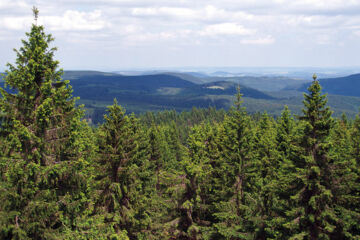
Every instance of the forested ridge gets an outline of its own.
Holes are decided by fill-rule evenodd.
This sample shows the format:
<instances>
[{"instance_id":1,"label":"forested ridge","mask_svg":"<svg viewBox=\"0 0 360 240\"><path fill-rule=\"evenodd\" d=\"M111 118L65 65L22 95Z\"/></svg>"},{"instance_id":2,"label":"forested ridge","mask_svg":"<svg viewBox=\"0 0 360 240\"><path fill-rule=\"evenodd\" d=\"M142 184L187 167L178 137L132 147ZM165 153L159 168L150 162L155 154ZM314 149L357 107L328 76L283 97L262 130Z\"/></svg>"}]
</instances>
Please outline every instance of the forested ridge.
<instances>
[{"instance_id":1,"label":"forested ridge","mask_svg":"<svg viewBox=\"0 0 360 240\"><path fill-rule=\"evenodd\" d=\"M360 239L360 115L355 119L333 118L316 76L304 97L303 112L300 116L293 116L286 105L280 117L275 119L266 113L250 115L243 106L241 89L238 89L234 106L229 111L210 109L197 109L179 114L174 111L168 111L141 115L127 114L116 100L107 109L103 124L96 127L91 126L83 119L84 109L76 105L69 82L61 79L62 71L58 69L59 62L54 59L55 48L50 47L53 37L45 33L43 26L34 23L18 51L16 62L8 65L5 82L13 91L9 92L1 87L0 167L0 239L216 239ZM39 12L34 7L35 21Z\"/></svg>"}]
</instances>

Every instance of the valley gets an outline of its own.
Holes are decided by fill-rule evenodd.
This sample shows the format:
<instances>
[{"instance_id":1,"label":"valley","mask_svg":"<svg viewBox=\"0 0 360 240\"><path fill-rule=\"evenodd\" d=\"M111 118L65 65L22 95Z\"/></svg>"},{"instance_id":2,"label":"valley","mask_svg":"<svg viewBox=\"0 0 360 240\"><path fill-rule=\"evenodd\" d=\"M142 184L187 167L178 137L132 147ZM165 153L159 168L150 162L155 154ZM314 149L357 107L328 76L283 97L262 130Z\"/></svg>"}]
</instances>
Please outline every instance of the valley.
<instances>
[{"instance_id":1,"label":"valley","mask_svg":"<svg viewBox=\"0 0 360 240\"><path fill-rule=\"evenodd\" d=\"M84 104L87 111L87 117L95 124L101 122L107 106L112 104L115 97L128 113L134 113L139 114L148 111L175 110L179 112L189 110L194 107L201 108L214 107L228 109L232 106L238 85L244 98L244 105L249 113L264 112L278 117L286 104L294 114L301 114L303 94L311 81L307 80L279 76L221 77L208 76L203 74L172 72L157 73L144 75L124 75L116 73L111 73L91 71L64 71L63 79L69 79L74 91L74 96L80 96L79 104ZM329 105L334 111L335 116L339 116L344 113L353 118L357 114L360 103L360 96L352 93L356 88L347 87L338 88L345 81L360 82L360 75L350 75L352 76L320 80L324 87L324 92L328 93ZM339 93L335 90L339 88Z\"/></svg>"}]
</instances>

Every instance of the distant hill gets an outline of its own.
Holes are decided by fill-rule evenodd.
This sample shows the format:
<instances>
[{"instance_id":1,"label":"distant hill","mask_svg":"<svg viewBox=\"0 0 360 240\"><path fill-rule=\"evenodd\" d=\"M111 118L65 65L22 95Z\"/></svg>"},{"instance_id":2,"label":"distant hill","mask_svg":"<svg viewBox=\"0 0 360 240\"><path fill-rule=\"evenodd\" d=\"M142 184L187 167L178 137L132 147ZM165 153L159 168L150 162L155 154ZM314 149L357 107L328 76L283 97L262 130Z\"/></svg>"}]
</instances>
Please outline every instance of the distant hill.
<instances>
[{"instance_id":1,"label":"distant hill","mask_svg":"<svg viewBox=\"0 0 360 240\"><path fill-rule=\"evenodd\" d=\"M287 87L300 86L298 85L303 84L309 82L308 80L295 79L293 78L278 76L256 76L258 77L250 76L238 76L236 77L214 77L204 78L203 81L210 82L225 81L229 81L241 84L242 85L256 89L260 91L278 91L283 89Z\"/></svg>"},{"instance_id":2,"label":"distant hill","mask_svg":"<svg viewBox=\"0 0 360 240\"><path fill-rule=\"evenodd\" d=\"M157 111L167 109L173 109L180 111L191 109L193 107L206 107L213 106L219 108L229 108L233 101L233 97L236 92L237 83L224 81L201 84L197 84L183 78L195 77L189 75L175 74L161 74L134 76L126 76L113 73L109 74L100 72L94 72L84 71L78 72L72 71L70 72L66 71L63 79L69 79L74 91L72 95L81 97L79 103L85 104L89 116L95 123L101 121L103 115L107 106L112 104L114 97L130 112L140 113L146 111ZM241 85L241 91L244 96L250 99L258 99L269 100L276 99L260 91Z\"/></svg>"},{"instance_id":3,"label":"distant hill","mask_svg":"<svg viewBox=\"0 0 360 240\"><path fill-rule=\"evenodd\" d=\"M205 108L210 106L228 109L233 103L237 86L240 85L240 90L243 95L244 105L249 113L253 113L266 111L273 115L279 115L286 103L294 114L301 114L302 102L303 98L302 94L306 89L309 83L303 84L299 87L295 87L280 91L281 86L301 82L301 80L290 79L282 77L206 77L202 78L186 73L168 73L126 76L115 73L110 73L95 71L65 71L62 79L69 79L74 91L72 95L80 97L79 104L84 104L86 109L86 117L92 120L95 124L102 121L107 106L111 105L114 98L129 112L141 113L147 111L158 111L168 109L179 111L189 110L193 107ZM357 114L360 103L360 97L351 97L351 95L360 96L359 90L360 74L341 78L327 79L319 79L325 91L330 93L328 97L330 106L337 116L344 112L353 117ZM261 91L258 89L276 89L276 91ZM0 86L4 86L4 82L0 82Z\"/></svg>"},{"instance_id":4,"label":"distant hill","mask_svg":"<svg viewBox=\"0 0 360 240\"><path fill-rule=\"evenodd\" d=\"M196 97L208 95L232 95L236 94L236 88L238 84L233 82L223 81L201 84L196 84L192 82L171 74L161 74L137 76L105 75L97 73L94 75L79 75L70 82L74 89L74 94L86 99L107 100L122 96L132 97L139 96L143 98L147 95L151 95L151 98L169 96L181 98L182 97ZM242 85L241 90L242 94L247 97L261 99L273 99L273 97L255 89Z\"/></svg>"},{"instance_id":5,"label":"distant hill","mask_svg":"<svg viewBox=\"0 0 360 240\"><path fill-rule=\"evenodd\" d=\"M184 73L176 72L165 72L161 74L164 74L178 77L184 80L185 80L198 84L199 84L206 82L202 79L207 76L203 76L200 74Z\"/></svg>"},{"instance_id":6,"label":"distant hill","mask_svg":"<svg viewBox=\"0 0 360 240\"><path fill-rule=\"evenodd\" d=\"M323 92L330 93L328 94L333 94L347 96L355 96L360 97L360 74L355 74L348 76L344 77L332 78L323 79L319 79L320 83L323 88ZM295 90L305 92L310 85L310 83L305 83L307 84L303 84L300 86L295 88ZM287 90L291 89L292 88L287 88Z\"/></svg>"},{"instance_id":7,"label":"distant hill","mask_svg":"<svg viewBox=\"0 0 360 240\"><path fill-rule=\"evenodd\" d=\"M64 71L64 73L62 76L63 79L68 80L73 80L82 78L92 76L99 76L97 77L104 76L120 76L120 74L97 71L84 70L82 71Z\"/></svg>"},{"instance_id":8,"label":"distant hill","mask_svg":"<svg viewBox=\"0 0 360 240\"><path fill-rule=\"evenodd\" d=\"M75 93L85 88L89 90L93 89L98 92L102 89L106 89L106 93L114 92L133 91L150 94L155 93L158 88L167 87L182 88L186 88L194 86L196 84L171 75L160 74L158 75L129 76L115 75L94 75L82 76L71 82L72 87L73 86Z\"/></svg>"},{"instance_id":9,"label":"distant hill","mask_svg":"<svg viewBox=\"0 0 360 240\"><path fill-rule=\"evenodd\" d=\"M238 83L227 81L220 81L216 82L213 82L199 85L189 89L184 90L184 94L189 93L201 95L229 95L233 96L236 94L237 90L236 90L239 85ZM241 84L240 89L241 93L246 97L248 97L258 99L275 99L269 95L255 89L247 87L248 86L242 85Z\"/></svg>"},{"instance_id":10,"label":"distant hill","mask_svg":"<svg viewBox=\"0 0 360 240\"><path fill-rule=\"evenodd\" d=\"M205 78L210 76L206 74L201 72L184 72L185 74L193 76L199 78Z\"/></svg>"}]
</instances>

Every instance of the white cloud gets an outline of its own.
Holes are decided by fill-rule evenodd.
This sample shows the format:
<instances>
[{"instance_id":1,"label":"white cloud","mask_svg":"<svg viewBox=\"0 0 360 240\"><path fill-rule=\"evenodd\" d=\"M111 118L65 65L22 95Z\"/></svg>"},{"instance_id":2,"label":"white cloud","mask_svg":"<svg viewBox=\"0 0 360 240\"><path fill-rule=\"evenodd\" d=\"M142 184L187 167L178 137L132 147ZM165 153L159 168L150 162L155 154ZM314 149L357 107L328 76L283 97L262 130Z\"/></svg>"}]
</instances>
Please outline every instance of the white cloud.
<instances>
[{"instance_id":1,"label":"white cloud","mask_svg":"<svg viewBox=\"0 0 360 240\"><path fill-rule=\"evenodd\" d=\"M354 35L358 37L360 37L360 30L356 30L352 32L353 34Z\"/></svg>"},{"instance_id":2,"label":"white cloud","mask_svg":"<svg viewBox=\"0 0 360 240\"><path fill-rule=\"evenodd\" d=\"M347 1L341 0L293 0L295 1L291 1L290 5L292 8L296 8L300 10L322 11L323 12L327 11L342 10L351 10L351 8L358 7L360 6L360 2L357 0L345 0Z\"/></svg>"},{"instance_id":3,"label":"white cloud","mask_svg":"<svg viewBox=\"0 0 360 240\"><path fill-rule=\"evenodd\" d=\"M28 31L33 20L31 9L35 3L40 10L39 23L45 25L46 32L53 33L61 47L71 45L73 49L93 48L98 45L100 51L106 46L128 51L127 46L145 46L141 49L154 49L158 46L161 52L170 47L181 49L192 48L188 53L189 57L197 51L209 52L201 49L211 46L218 52L222 52L231 46L245 49L250 52L252 48L257 55L257 45L265 45L264 49L286 47L300 53L302 49L315 49L320 44L329 44L333 47L340 42L344 43L344 48L357 48L353 45L360 34L360 0L220 0L109 0L59 0L55 1L43 0L0 0L0 44L5 44L23 37L24 31ZM199 55L199 61L206 58Z\"/></svg>"},{"instance_id":4,"label":"white cloud","mask_svg":"<svg viewBox=\"0 0 360 240\"><path fill-rule=\"evenodd\" d=\"M202 35L208 36L225 35L250 35L255 33L255 30L251 29L248 29L236 23L220 23L222 24L217 24L206 26L204 30L199 33Z\"/></svg>"},{"instance_id":5,"label":"white cloud","mask_svg":"<svg viewBox=\"0 0 360 240\"><path fill-rule=\"evenodd\" d=\"M20 9L23 8L29 8L31 5L28 4L27 1L17 0L1 0L0 3L0 9L14 9L15 11Z\"/></svg>"},{"instance_id":6,"label":"white cloud","mask_svg":"<svg viewBox=\"0 0 360 240\"><path fill-rule=\"evenodd\" d=\"M1 19L0 20L0 26L6 29L11 30L19 30L28 29L31 24L33 20L33 18L31 17L5 17Z\"/></svg>"},{"instance_id":7,"label":"white cloud","mask_svg":"<svg viewBox=\"0 0 360 240\"><path fill-rule=\"evenodd\" d=\"M244 39L240 41L241 44L256 45L266 45L273 44L275 41L275 39L271 36L270 35L265 37L253 39Z\"/></svg>"},{"instance_id":8,"label":"white cloud","mask_svg":"<svg viewBox=\"0 0 360 240\"><path fill-rule=\"evenodd\" d=\"M68 10L61 16L45 16L39 19L41 24L42 22L45 26L49 26L51 30L60 31L94 31L104 29L107 24L102 18L101 10L95 10L91 12L83 12L72 10Z\"/></svg>"},{"instance_id":9,"label":"white cloud","mask_svg":"<svg viewBox=\"0 0 360 240\"><path fill-rule=\"evenodd\" d=\"M126 36L125 35L124 44L127 46L137 46L142 45L140 46L149 45L158 44L165 41L169 41L173 40L177 38L177 34L170 32L161 32L159 33L139 33Z\"/></svg>"},{"instance_id":10,"label":"white cloud","mask_svg":"<svg viewBox=\"0 0 360 240\"><path fill-rule=\"evenodd\" d=\"M143 29L144 28L138 25L130 24L132 25L127 25L123 28L123 32L126 34L134 34L142 31Z\"/></svg>"},{"instance_id":11,"label":"white cloud","mask_svg":"<svg viewBox=\"0 0 360 240\"><path fill-rule=\"evenodd\" d=\"M327 34L317 34L319 35L315 36L316 43L320 45L326 45L331 43L331 37Z\"/></svg>"},{"instance_id":12,"label":"white cloud","mask_svg":"<svg viewBox=\"0 0 360 240\"><path fill-rule=\"evenodd\" d=\"M95 10L91 12L83 12L72 10L68 10L61 16L40 16L38 23L47 27L53 31L89 31L100 30L104 28L107 24L102 18L100 10ZM0 26L6 29L11 30L26 30L30 27L33 22L33 17L30 15L23 17L19 16L9 17L0 18Z\"/></svg>"},{"instance_id":13,"label":"white cloud","mask_svg":"<svg viewBox=\"0 0 360 240\"><path fill-rule=\"evenodd\" d=\"M197 8L173 7L137 7L131 9L131 16L137 18L154 18L159 19L164 18L176 20L187 21L194 21L195 24L203 22L225 22L231 20L254 20L254 15L246 13L242 11L229 11L222 8L211 5L205 5Z\"/></svg>"},{"instance_id":14,"label":"white cloud","mask_svg":"<svg viewBox=\"0 0 360 240\"><path fill-rule=\"evenodd\" d=\"M188 8L184 8L176 7L178 8L172 7L162 7L158 8L136 8L132 9L132 14L135 16L141 16L145 17L147 16L156 17L160 17L167 16L165 17L184 18L192 18L196 15L196 11L193 10Z\"/></svg>"}]
</instances>

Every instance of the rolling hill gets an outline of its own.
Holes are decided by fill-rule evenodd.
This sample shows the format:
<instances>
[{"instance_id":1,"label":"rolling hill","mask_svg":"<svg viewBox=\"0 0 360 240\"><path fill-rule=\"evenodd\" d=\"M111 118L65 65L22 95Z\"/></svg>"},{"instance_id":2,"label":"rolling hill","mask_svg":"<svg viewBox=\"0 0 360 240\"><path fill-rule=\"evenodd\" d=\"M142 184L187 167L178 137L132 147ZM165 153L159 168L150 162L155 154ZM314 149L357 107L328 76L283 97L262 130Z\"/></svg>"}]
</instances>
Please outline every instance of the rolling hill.
<instances>
[{"instance_id":1,"label":"rolling hill","mask_svg":"<svg viewBox=\"0 0 360 240\"><path fill-rule=\"evenodd\" d=\"M95 122L100 121L105 110L108 105L112 104L114 97L130 112L140 113L146 111L157 111L167 109L173 109L180 111L191 109L193 107L205 107L214 106L218 108L229 108L232 103L232 98L236 92L237 83L226 81L221 81L201 84L197 84L190 80L195 76L188 76L184 77L185 74L163 74L126 76L114 73L109 74L100 72L82 71L81 72L71 71L64 74L64 79L70 79L70 83L74 90L73 94L80 97L80 103L85 104L89 117ZM258 99L269 100L275 98L267 94L252 88L240 84L242 94L249 99Z\"/></svg>"},{"instance_id":2,"label":"rolling hill","mask_svg":"<svg viewBox=\"0 0 360 240\"><path fill-rule=\"evenodd\" d=\"M335 78L319 79L320 83L323 88L323 92L330 93L328 94L333 94L347 96L353 96L360 97L360 74L353 74L355 75L350 75L348 76ZM291 89L299 91L306 91L306 90L310 84L311 83L306 83L294 88L289 87L285 88L288 90Z\"/></svg>"},{"instance_id":3,"label":"rolling hill","mask_svg":"<svg viewBox=\"0 0 360 240\"><path fill-rule=\"evenodd\" d=\"M94 71L65 71L62 79L69 79L74 91L72 95L80 97L79 104L84 104L86 109L86 117L94 123L101 122L107 106L112 104L115 97L128 112L141 113L147 111L158 111L168 109L179 111L189 110L193 107L205 108L211 106L228 109L232 105L237 86L240 85L244 101L244 105L249 113L253 113L266 111L272 115L279 115L283 109L284 105L288 105L292 112L296 114L301 114L302 102L303 98L302 94L306 89L309 83L304 83L296 87L287 85L302 82L294 79L287 81L287 78L279 77L209 77L203 76L198 79L195 75L183 73L161 73L146 75L136 75L128 76L119 74ZM325 92L329 92L329 105L338 117L343 111L352 117L357 114L360 103L359 80L360 74L346 77L320 80ZM284 90L278 91L282 86L287 86ZM265 89L272 89L272 91L262 91ZM0 86L4 86L4 82L0 82ZM255 87L250 87L243 82Z\"/></svg>"},{"instance_id":4,"label":"rolling hill","mask_svg":"<svg viewBox=\"0 0 360 240\"><path fill-rule=\"evenodd\" d=\"M262 91L278 91L288 87L290 88L294 86L298 86L302 84L310 82L308 80L296 79L287 77L277 76L256 76L258 77L250 76L242 76L240 77L213 77L203 78L203 81L209 82L220 81L228 81L237 83L252 88Z\"/></svg>"}]
</instances>

